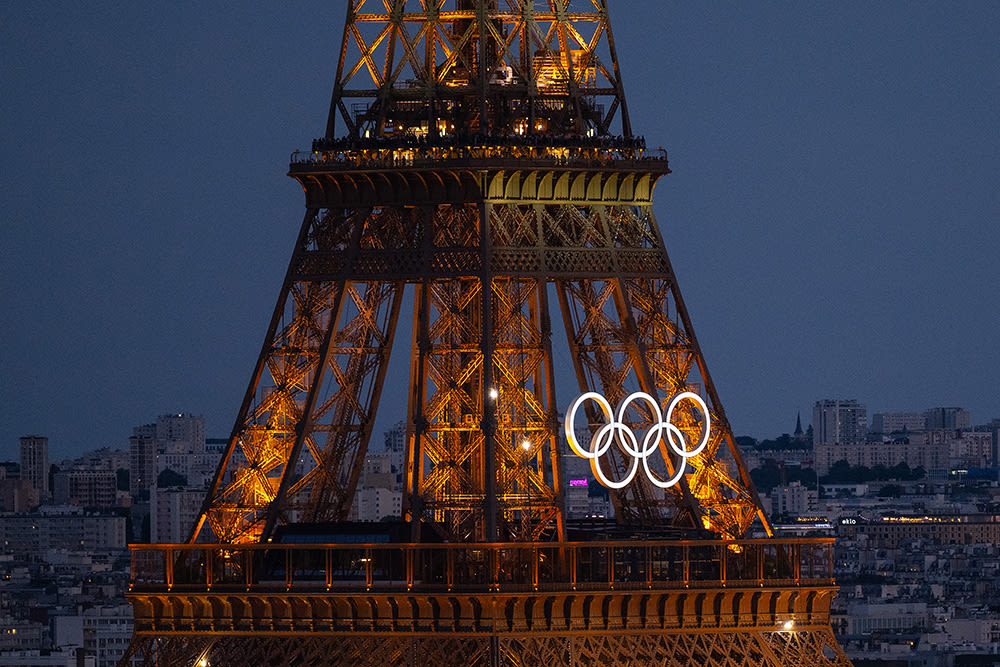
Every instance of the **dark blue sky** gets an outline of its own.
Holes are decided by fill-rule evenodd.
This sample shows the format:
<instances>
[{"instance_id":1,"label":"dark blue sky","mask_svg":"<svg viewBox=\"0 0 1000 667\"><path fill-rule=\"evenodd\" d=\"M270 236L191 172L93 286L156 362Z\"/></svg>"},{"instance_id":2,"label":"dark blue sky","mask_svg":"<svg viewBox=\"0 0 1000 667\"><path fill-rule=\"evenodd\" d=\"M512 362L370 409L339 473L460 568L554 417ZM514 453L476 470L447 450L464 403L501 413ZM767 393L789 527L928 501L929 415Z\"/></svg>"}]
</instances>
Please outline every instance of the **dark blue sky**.
<instances>
[{"instance_id":1,"label":"dark blue sky","mask_svg":"<svg viewBox=\"0 0 1000 667\"><path fill-rule=\"evenodd\" d=\"M764 438L793 428L796 410L809 422L815 399L857 397L873 412L962 404L978 423L1000 415L1000 317L997 304L1000 237L1000 2L622 2L610 7L635 129L653 146L667 146L674 172L656 188L656 211L699 337L735 431ZM210 435L227 435L258 352L302 216L302 190L284 175L289 153L322 133L342 32L344 2L241 3L48 2L0 3L0 281L0 458L16 458L18 435L48 434L55 458L102 445L125 446L132 426L172 410L205 414ZM379 429L401 417L404 407L387 400L379 416Z\"/></svg>"}]
</instances>

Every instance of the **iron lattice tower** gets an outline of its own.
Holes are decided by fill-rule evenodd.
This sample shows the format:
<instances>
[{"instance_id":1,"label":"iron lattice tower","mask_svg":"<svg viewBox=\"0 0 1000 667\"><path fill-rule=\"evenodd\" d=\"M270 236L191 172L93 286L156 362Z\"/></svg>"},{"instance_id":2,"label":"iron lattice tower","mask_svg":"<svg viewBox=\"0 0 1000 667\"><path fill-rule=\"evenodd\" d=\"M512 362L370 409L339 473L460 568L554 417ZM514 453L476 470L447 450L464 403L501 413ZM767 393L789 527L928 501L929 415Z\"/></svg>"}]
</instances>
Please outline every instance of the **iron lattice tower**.
<instances>
[{"instance_id":1,"label":"iron lattice tower","mask_svg":"<svg viewBox=\"0 0 1000 667\"><path fill-rule=\"evenodd\" d=\"M789 566L801 558L803 545L737 542L757 519L771 533L702 356L652 211L653 186L669 171L665 154L651 154L632 132L605 0L350 0L325 136L309 152L293 154L290 173L305 189L306 212L281 292L227 448L187 547L177 545L162 552L166 592L132 593L137 615L137 647L152 661L191 665L202 657L198 619L204 615L233 635L210 641L215 656L254 656L262 664L291 658L347 664L375 659L400 664L586 664L646 656L654 664L743 664L845 664L827 624L832 583L744 596L717 588L695 599L667 592L655 600L614 593L616 545L602 542L603 556L567 541L560 481L560 402L572 391L599 391L613 403L639 389L665 405L681 391L702 395L713 426L707 445L678 485L665 491L641 482L611 494L618 521L637 530L680 525L711 541L677 547L686 587L691 586L691 548L722 554L709 583L756 571L762 587L769 553ZM404 508L411 545L397 556L408 581L405 596L332 598L338 549L327 546L325 596L262 598L249 595L277 547L266 546L279 526L343 521L353 503L405 297L413 293ZM482 589L461 599L414 594L431 576L416 543L429 527L443 541L476 549L442 552L448 593L465 566ZM599 611L577 594L578 558L609 558L610 588ZM554 597L496 598L531 572L533 592L550 569L564 589ZM564 338L552 328L562 327L578 387L558 389L553 349ZM254 634L287 627L294 634L323 625L339 647L318 634L297 648ZM169 595L189 571L208 589L180 602ZM693 442L706 424L691 410L673 420ZM365 570L365 592L373 591L380 548L352 564ZM574 623L603 613L605 634L577 634ZM794 633L775 631L783 610L812 624ZM243 598L210 596L232 577L247 585ZM715 631L693 633L684 624L695 614L718 619ZM625 418L637 432L649 426L651 414L633 408ZM286 592L291 591L298 550L285 551ZM549 625L537 637L531 621L536 601ZM619 451L603 464L619 475L627 463ZM680 462L664 452L658 467L670 474ZM519 571L505 559L532 550ZM138 551L132 567L142 571L149 553ZM651 565L645 569L649 591L657 588ZM441 621L454 607L454 621L446 632ZM378 640L379 630L395 632L393 641ZM513 635L497 634L502 616Z\"/></svg>"},{"instance_id":2,"label":"iron lattice tower","mask_svg":"<svg viewBox=\"0 0 1000 667\"><path fill-rule=\"evenodd\" d=\"M631 129L605 3L551 2L541 11L532 2L457 2L350 2L327 131L311 153L295 155L290 174L304 186L308 209L268 335L203 517L219 540L257 541L279 522L341 520L347 515L368 442L406 283L416 285L409 394L408 514L437 524L454 540L532 540L560 527L557 432L549 285L553 283L580 389L601 389L614 403L632 386L664 399L693 386L706 394L720 429L695 464L690 481L667 499L638 484L615 498L617 511L629 522L658 523L665 503L721 535L741 537L759 512L752 488L705 367L653 215L650 198L657 179L668 171L666 160L647 157ZM348 136L336 138L338 122Z\"/></svg>"}]
</instances>

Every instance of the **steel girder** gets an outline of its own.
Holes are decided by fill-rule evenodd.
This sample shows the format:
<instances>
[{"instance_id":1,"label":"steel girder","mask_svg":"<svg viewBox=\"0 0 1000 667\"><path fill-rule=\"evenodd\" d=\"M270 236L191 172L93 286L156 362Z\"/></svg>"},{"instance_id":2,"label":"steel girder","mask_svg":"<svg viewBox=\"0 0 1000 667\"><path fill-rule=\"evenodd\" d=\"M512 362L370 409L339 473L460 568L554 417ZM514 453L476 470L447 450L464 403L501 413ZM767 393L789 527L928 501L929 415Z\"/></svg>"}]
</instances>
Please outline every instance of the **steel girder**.
<instances>
[{"instance_id":1,"label":"steel girder","mask_svg":"<svg viewBox=\"0 0 1000 667\"><path fill-rule=\"evenodd\" d=\"M673 514L675 523L691 522L726 537L743 536L758 517L769 531L769 526L726 419L695 338L675 281L668 274L657 277L560 282L560 301L581 390L590 391L599 384L612 406L636 388L659 398L663 409L672 397L683 391L693 391L705 397L713 426L706 449L686 463L694 469L676 489L664 494L650 484L635 483L613 495L616 510L636 522L656 525L663 517L658 508L671 505L683 511ZM692 444L699 439L704 424L689 411L675 412L675 421ZM649 427L649 416L632 412L634 429ZM673 475L677 461L668 456L664 460L666 471ZM619 474L626 462L612 459L610 466ZM591 421L600 424L599 415L591 414Z\"/></svg>"},{"instance_id":2,"label":"steel girder","mask_svg":"<svg viewBox=\"0 0 1000 667\"><path fill-rule=\"evenodd\" d=\"M402 284L380 281L314 281L300 277L290 268L229 442L192 534L195 541L206 522L212 531L200 539L239 542L258 541L279 522L343 520L350 507L366 450L399 311ZM292 261L293 268L302 254L314 248L355 247L370 211L308 211Z\"/></svg>"},{"instance_id":3,"label":"steel girder","mask_svg":"<svg viewBox=\"0 0 1000 667\"><path fill-rule=\"evenodd\" d=\"M563 539L553 315L562 321L579 390L601 390L612 402L641 389L665 407L678 392L693 391L705 400L713 427L709 441L681 483L666 491L638 481L612 497L622 522L654 526L671 522L703 528L725 538L743 536L756 517L769 530L697 342L651 208L652 189L668 170L665 153L651 158L631 131L605 0L425 0L350 0L326 133L310 153L294 156L290 172L305 189L307 212L271 322L232 434L190 540L237 544L268 539L278 524L345 519L363 465L407 283L415 294L410 368L405 512L415 529L427 521L451 541L558 543ZM210 569L204 590L131 597L151 622L138 630L124 664L137 655L148 665L281 664L519 665L524 664L795 665L848 667L828 625L832 580L819 591L799 587L678 591L558 590L499 598L485 589L464 595L291 594L234 597L213 593ZM704 429L704 419L682 408L673 421L690 442ZM650 426L650 412L632 408L624 419L636 431ZM659 470L672 473L680 461L662 446ZM601 465L613 476L624 468L621 451ZM795 612L794 630L776 613ZM348 137L336 139L335 123L344 122ZM591 431L603 421L591 411Z\"/></svg>"},{"instance_id":4,"label":"steel girder","mask_svg":"<svg viewBox=\"0 0 1000 667\"><path fill-rule=\"evenodd\" d=\"M343 122L350 137L381 135L418 122L442 123L441 130L450 133L463 131L505 135L521 130L554 135L569 131L582 135L590 128L602 135L612 134L612 124L617 120L624 136L632 135L606 1L549 0L541 5L531 0L350 0L326 134L332 140L337 122Z\"/></svg>"},{"instance_id":5,"label":"steel girder","mask_svg":"<svg viewBox=\"0 0 1000 667\"><path fill-rule=\"evenodd\" d=\"M637 482L613 497L624 522L655 526L665 520L707 528L724 537L741 537L761 511L702 358L649 204L593 201L558 203L513 198L506 192L503 199L479 198L479 203L398 205L312 210L306 217L275 315L234 432L202 515L219 541L244 542L266 538L277 523L345 519L364 457L398 317L404 282L416 282L408 415L408 445L404 511L413 523L430 522L451 540L532 541L563 531L559 478L558 413L549 294L553 282L580 390L601 390L613 403L635 389L655 395L664 407L677 392L695 390L711 408L712 437L702 454L688 462L693 471L680 485L665 492ZM693 442L703 423L683 410L677 423ZM628 415L633 429L647 428L650 416ZM678 463L666 451L660 467L670 473ZM607 464L613 474L624 463L612 457Z\"/></svg>"},{"instance_id":6,"label":"steel girder","mask_svg":"<svg viewBox=\"0 0 1000 667\"><path fill-rule=\"evenodd\" d=\"M133 641L129 652L142 667L197 667L203 655L211 665L323 665L331 667L354 667L360 665L414 667L525 667L541 665L580 667L595 665L654 665L660 667L741 667L748 665L763 667L847 667L851 665L829 627L809 627L790 632L736 627L722 630L679 629L674 631L638 632L522 633L499 638L456 635L446 632L421 636L324 636L315 634L293 637L267 635L218 637L176 636L164 638L140 637Z\"/></svg>"},{"instance_id":7,"label":"steel girder","mask_svg":"<svg viewBox=\"0 0 1000 667\"><path fill-rule=\"evenodd\" d=\"M411 402L414 426L409 445L407 476L409 490L407 508L413 521L428 520L442 527L447 537L468 540L496 539L499 534L521 542L538 540L544 531L560 526L556 455L551 359L539 322L539 301L545 300L544 287L532 280L492 278L484 295L480 279L438 280L420 288L414 348L422 352L414 361L417 380Z\"/></svg>"},{"instance_id":8,"label":"steel girder","mask_svg":"<svg viewBox=\"0 0 1000 667\"><path fill-rule=\"evenodd\" d=\"M653 186L667 164L643 158L640 144L603 141L618 110L624 136L631 135L605 1L550 0L542 9L525 0L354 0L350 2L326 140L336 145L291 173L304 187L309 208L264 345L216 478L191 536L233 542L265 539L280 522L334 520L346 518L370 436L405 283L417 283L409 398L406 512L412 522L430 521L452 540L532 540L562 527L549 292L553 281L580 389L601 389L613 401L639 388L665 405L677 392L695 390L709 403L714 436L680 485L665 492L640 482L613 497L624 521L655 525L665 519L706 528L728 537L742 536L756 516L767 526L693 334L650 204ZM337 145L332 127L338 114L350 129L350 142ZM693 439L703 424L686 412L678 425ZM372 101L354 115L347 112L344 100L354 97ZM648 425L651 415L632 412L627 418L636 430ZM669 473L680 463L664 446L661 467ZM613 100L607 113L593 114L602 95ZM419 142L436 133L453 137L444 144ZM493 137L490 142L465 141L472 132ZM356 76L370 78L370 88L356 88ZM613 471L623 464L612 455L606 465Z\"/></svg>"}]
</instances>

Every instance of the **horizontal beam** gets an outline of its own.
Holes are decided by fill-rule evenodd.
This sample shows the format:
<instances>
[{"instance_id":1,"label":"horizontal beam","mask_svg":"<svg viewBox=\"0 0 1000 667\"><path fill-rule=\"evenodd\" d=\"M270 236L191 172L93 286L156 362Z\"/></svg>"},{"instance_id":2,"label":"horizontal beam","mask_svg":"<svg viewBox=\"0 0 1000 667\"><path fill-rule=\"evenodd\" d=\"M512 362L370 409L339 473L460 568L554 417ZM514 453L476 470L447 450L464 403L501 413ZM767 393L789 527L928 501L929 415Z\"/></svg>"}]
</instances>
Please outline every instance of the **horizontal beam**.
<instances>
[{"instance_id":1,"label":"horizontal beam","mask_svg":"<svg viewBox=\"0 0 1000 667\"><path fill-rule=\"evenodd\" d=\"M384 544L133 545L130 592L157 593L213 591L328 593L358 591L414 592L481 591L505 592L586 590L599 591L692 588L833 586L832 540L775 540L542 543Z\"/></svg>"},{"instance_id":2,"label":"horizontal beam","mask_svg":"<svg viewBox=\"0 0 1000 667\"><path fill-rule=\"evenodd\" d=\"M289 176L296 177L301 174L320 174L336 172L365 172L390 171L397 174L400 170L423 170L446 171L463 170L488 171L515 170L565 172L587 172L595 170L605 172L646 173L659 176L670 172L665 160L652 158L640 159L611 159L603 160L585 159L571 160L491 157L487 158L434 158L409 160L402 158L376 158L338 159L312 155L308 153L299 153L289 167Z\"/></svg>"},{"instance_id":3,"label":"horizontal beam","mask_svg":"<svg viewBox=\"0 0 1000 667\"><path fill-rule=\"evenodd\" d=\"M292 279L297 282L326 282L344 279L355 281L384 280L418 281L425 278L438 279L476 277L481 273L482 256L474 249L441 249L428 251L421 249L394 249L390 250L334 251L307 251L302 253L300 263L292 270ZM620 249L532 248L493 248L489 270L494 277L533 277L549 281L564 280L626 278L653 278L662 279L671 275L660 251L656 249Z\"/></svg>"},{"instance_id":4,"label":"horizontal beam","mask_svg":"<svg viewBox=\"0 0 1000 667\"><path fill-rule=\"evenodd\" d=\"M135 609L135 633L163 636L204 635L255 635L356 636L370 635L418 637L502 636L512 633L540 638L550 634L579 635L612 631L649 633L762 632L830 632L829 608L835 587L768 587L743 589L623 591L594 592L588 591L536 592L510 595L485 591L479 595L457 592L429 595L410 592L395 595L376 592L360 595L336 592L319 595L300 595L293 591L275 595L212 592L207 594L129 595Z\"/></svg>"},{"instance_id":5,"label":"horizontal beam","mask_svg":"<svg viewBox=\"0 0 1000 667\"><path fill-rule=\"evenodd\" d=\"M478 19L476 10L462 11L431 12L414 12L402 14L398 20L404 23L425 23L429 22L444 23L450 23L463 20L474 20ZM570 22L605 22L607 17L598 13L567 13L561 16L553 12L533 12L531 16L535 22L555 22L566 19ZM487 11L486 16L488 20L500 20L510 23L519 23L525 18L523 12ZM393 20L391 15L386 13L357 14L353 16L353 21L357 23L388 23Z\"/></svg>"}]
</instances>

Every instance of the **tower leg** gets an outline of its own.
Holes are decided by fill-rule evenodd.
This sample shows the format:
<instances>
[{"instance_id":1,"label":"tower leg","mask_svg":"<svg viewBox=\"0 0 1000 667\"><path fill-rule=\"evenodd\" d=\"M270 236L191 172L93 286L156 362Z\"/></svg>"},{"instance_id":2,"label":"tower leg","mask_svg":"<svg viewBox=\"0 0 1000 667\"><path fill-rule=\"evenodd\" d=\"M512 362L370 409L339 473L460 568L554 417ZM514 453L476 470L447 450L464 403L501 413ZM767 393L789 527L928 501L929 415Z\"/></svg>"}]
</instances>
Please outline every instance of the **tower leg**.
<instances>
[{"instance_id":1,"label":"tower leg","mask_svg":"<svg viewBox=\"0 0 1000 667\"><path fill-rule=\"evenodd\" d=\"M194 534L193 540L206 522L217 540L236 543L264 539L280 521L318 521L343 520L349 510L369 439L397 323L403 289L402 282L330 280L315 266L315 258L344 247L359 251L361 232L381 215L379 210L360 209L335 211L310 211L306 217L272 323L239 415Z\"/></svg>"},{"instance_id":2,"label":"tower leg","mask_svg":"<svg viewBox=\"0 0 1000 667\"><path fill-rule=\"evenodd\" d=\"M486 526L483 515L489 511L492 494L501 533L516 540L536 541L545 531L562 529L555 485L558 480L552 417L555 411L550 348L543 336L539 300L546 283L535 279L493 278L485 296L479 279L436 280L417 297L417 347L411 372L415 391L409 412L413 417L408 464L410 507L421 507L424 518L443 530L449 538L486 539L489 533L478 534L466 526ZM495 485L490 488L487 461L491 454L486 441L491 438ZM489 313L492 335L483 332ZM482 346L482 338L489 335L490 345Z\"/></svg>"}]
</instances>

